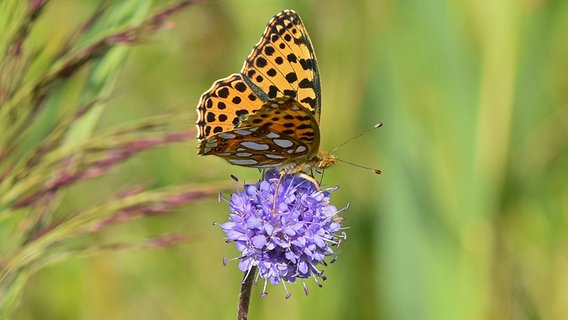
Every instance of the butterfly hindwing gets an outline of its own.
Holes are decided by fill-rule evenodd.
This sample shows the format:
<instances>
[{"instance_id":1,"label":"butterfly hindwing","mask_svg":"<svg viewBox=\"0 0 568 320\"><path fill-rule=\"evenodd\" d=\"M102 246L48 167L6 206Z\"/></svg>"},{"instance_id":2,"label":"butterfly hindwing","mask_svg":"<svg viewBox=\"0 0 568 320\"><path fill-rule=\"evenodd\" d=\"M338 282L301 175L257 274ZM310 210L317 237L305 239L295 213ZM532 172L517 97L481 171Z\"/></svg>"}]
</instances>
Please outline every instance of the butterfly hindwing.
<instances>
[{"instance_id":1,"label":"butterfly hindwing","mask_svg":"<svg viewBox=\"0 0 568 320\"><path fill-rule=\"evenodd\" d=\"M233 164L260 168L281 166L289 162L295 162L303 158L309 158L319 150L319 129L309 109L305 108L294 99L287 97L272 99L254 114L242 122L241 127L228 131L216 134L201 142L200 147L200 153L205 155L213 154L223 158Z\"/></svg>"},{"instance_id":2,"label":"butterfly hindwing","mask_svg":"<svg viewBox=\"0 0 568 320\"><path fill-rule=\"evenodd\" d=\"M284 97L274 98L268 102L260 109L243 122L241 126L251 126L268 127L272 131L281 133L282 135L298 141L316 151L319 146L319 128L310 110L291 97Z\"/></svg>"}]
</instances>

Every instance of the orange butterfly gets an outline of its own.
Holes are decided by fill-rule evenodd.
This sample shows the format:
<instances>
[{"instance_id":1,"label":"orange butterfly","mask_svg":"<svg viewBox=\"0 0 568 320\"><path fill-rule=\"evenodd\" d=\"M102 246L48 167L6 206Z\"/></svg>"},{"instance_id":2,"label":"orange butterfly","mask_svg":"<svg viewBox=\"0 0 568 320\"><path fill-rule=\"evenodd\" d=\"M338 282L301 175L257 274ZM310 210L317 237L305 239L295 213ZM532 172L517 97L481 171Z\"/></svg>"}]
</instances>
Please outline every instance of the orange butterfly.
<instances>
[{"instance_id":1,"label":"orange butterfly","mask_svg":"<svg viewBox=\"0 0 568 320\"><path fill-rule=\"evenodd\" d=\"M203 94L197 107L198 118L196 122L199 154L218 156L235 165L258 168L277 168L287 173L300 173L306 169L324 169L334 164L336 160L334 156L324 151L319 150L320 138L319 123L321 108L321 98L320 79L316 57L308 34L298 14L292 10L285 10L274 16L267 26L260 40L246 60L241 72L215 82L210 89Z\"/></svg>"}]
</instances>

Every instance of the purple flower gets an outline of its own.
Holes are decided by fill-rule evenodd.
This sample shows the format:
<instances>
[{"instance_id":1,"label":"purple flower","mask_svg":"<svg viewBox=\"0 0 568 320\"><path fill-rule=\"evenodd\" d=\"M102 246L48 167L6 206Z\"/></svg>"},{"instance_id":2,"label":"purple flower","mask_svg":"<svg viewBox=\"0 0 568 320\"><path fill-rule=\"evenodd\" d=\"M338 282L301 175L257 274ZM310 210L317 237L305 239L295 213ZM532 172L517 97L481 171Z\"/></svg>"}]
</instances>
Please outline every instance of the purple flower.
<instances>
[{"instance_id":1,"label":"purple flower","mask_svg":"<svg viewBox=\"0 0 568 320\"><path fill-rule=\"evenodd\" d=\"M330 192L338 188L318 190L313 181L308 180L299 175L291 174L283 176L278 186L280 175L276 169L266 172L264 180L254 184L246 184L243 191L232 194L229 204L231 210L230 221L221 225L222 230L226 233L227 242L235 242L237 248L241 253L238 269L248 274L254 266L258 268L257 276L265 280L262 296L266 294L266 285L267 281L274 285L287 282L293 282L298 278L304 279L313 276L319 286L318 277L325 281L324 273L317 268L319 264L327 265L324 259L328 256L337 254L334 250L346 236L340 223L342 218L338 216L339 212L335 206L329 204ZM304 282L304 288L307 294L307 288ZM290 293L286 289L288 298Z\"/></svg>"}]
</instances>

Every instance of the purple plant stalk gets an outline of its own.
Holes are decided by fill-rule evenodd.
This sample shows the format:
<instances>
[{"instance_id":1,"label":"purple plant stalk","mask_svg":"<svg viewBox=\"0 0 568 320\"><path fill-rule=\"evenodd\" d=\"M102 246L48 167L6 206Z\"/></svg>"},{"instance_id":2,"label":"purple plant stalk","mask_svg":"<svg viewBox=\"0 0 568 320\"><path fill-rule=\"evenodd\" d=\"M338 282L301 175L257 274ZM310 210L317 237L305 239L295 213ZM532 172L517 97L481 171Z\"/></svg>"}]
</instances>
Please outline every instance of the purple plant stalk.
<instances>
[{"instance_id":1,"label":"purple plant stalk","mask_svg":"<svg viewBox=\"0 0 568 320\"><path fill-rule=\"evenodd\" d=\"M91 161L85 160L81 158L69 157L61 161L61 166L53 171L56 173L52 180L47 182L38 190L14 204L15 208L28 206L40 200L44 195L57 191L74 183L95 178L103 175L116 165L140 152L163 145L170 143L186 141L192 137L192 132L185 131L176 133L168 133L162 136L146 138L139 138L123 142L101 149L86 149L86 154L90 154L98 152L103 154L102 158Z\"/></svg>"},{"instance_id":2,"label":"purple plant stalk","mask_svg":"<svg viewBox=\"0 0 568 320\"><path fill-rule=\"evenodd\" d=\"M255 284L259 277L265 281L261 296L267 295L266 287L268 282L274 285L283 284L288 299L291 295L286 286L286 282L293 283L297 278L304 279L313 277L317 285L322 286L318 279L326 280L320 265L327 266L325 258L333 256L332 263L337 256L336 248L347 238L341 223L343 218L337 215L349 207L339 210L329 203L331 194L337 187L321 190L313 182L295 174L284 175L277 187L280 176L278 170L269 170L263 180L255 184L244 184L244 190L232 194L229 204L231 212L229 221L220 225L226 236L227 242L234 242L241 255L231 260L239 260L239 269L245 273L244 283L254 277ZM302 280L306 296L308 292L306 283ZM255 267L258 271L255 276Z\"/></svg>"}]
</instances>

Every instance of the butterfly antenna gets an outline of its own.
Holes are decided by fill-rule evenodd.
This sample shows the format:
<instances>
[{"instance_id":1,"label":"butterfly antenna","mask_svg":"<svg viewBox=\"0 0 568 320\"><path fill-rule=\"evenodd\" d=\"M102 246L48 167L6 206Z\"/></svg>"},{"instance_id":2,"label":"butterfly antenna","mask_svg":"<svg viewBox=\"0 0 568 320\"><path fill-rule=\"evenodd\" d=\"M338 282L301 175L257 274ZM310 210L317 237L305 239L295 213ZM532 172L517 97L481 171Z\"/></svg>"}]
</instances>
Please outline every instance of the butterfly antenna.
<instances>
[{"instance_id":1,"label":"butterfly antenna","mask_svg":"<svg viewBox=\"0 0 568 320\"><path fill-rule=\"evenodd\" d=\"M382 127L383 123L381 122L379 122L377 123L371 127L355 136L345 141L331 150L330 152L332 153L337 150L339 149L348 143L362 136L375 129ZM348 163L347 161L340 160L343 162ZM359 167L361 167L362 166L352 164ZM374 169L368 168L365 169L369 169L373 170ZM366 167L362 167L363 168L365 168Z\"/></svg>"},{"instance_id":2,"label":"butterfly antenna","mask_svg":"<svg viewBox=\"0 0 568 320\"><path fill-rule=\"evenodd\" d=\"M337 158L335 158L336 161L348 164L356 167L374 172L376 174L380 174L382 173L380 169L377 169L365 166L348 161Z\"/></svg>"},{"instance_id":3,"label":"butterfly antenna","mask_svg":"<svg viewBox=\"0 0 568 320\"><path fill-rule=\"evenodd\" d=\"M353 137L349 139L332 149L330 153L332 153L337 150L339 149L348 143L370 132L371 131L376 129L382 127L383 123L379 122L374 125L366 130ZM356 167L374 172L376 174L381 174L381 170L365 166L348 161L337 158L335 158L336 161L345 163Z\"/></svg>"}]
</instances>

